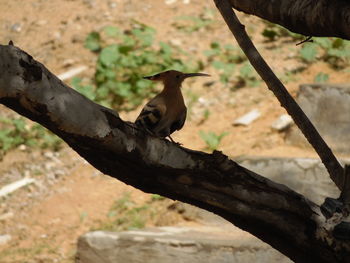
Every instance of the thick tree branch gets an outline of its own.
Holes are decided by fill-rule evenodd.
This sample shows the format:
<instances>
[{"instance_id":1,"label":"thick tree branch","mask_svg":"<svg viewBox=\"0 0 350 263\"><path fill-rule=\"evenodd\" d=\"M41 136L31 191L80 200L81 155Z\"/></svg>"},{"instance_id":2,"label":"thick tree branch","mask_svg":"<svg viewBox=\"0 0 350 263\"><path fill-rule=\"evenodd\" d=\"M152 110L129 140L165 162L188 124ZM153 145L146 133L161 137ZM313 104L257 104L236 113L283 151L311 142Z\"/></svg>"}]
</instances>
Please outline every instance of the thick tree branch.
<instances>
[{"instance_id":1,"label":"thick tree branch","mask_svg":"<svg viewBox=\"0 0 350 263\"><path fill-rule=\"evenodd\" d=\"M68 87L48 71L44 66L16 47L0 45L0 102L19 113L45 126L63 139L83 157L99 170L139 189L186 202L216 213L241 228L260 238L297 262L321 262L346 262L350 257L344 253L347 243L333 238L330 227L326 227L325 220L318 206L285 186L275 183L240 166L219 152L208 154L180 147L168 141L148 136L141 131L134 129L132 124L123 122L114 111L96 104Z\"/></svg>"},{"instance_id":2,"label":"thick tree branch","mask_svg":"<svg viewBox=\"0 0 350 263\"><path fill-rule=\"evenodd\" d=\"M284 86L261 56L248 36L243 25L239 21L231 7L228 0L214 0L216 5L223 17L232 33L236 39L239 45L246 55L252 65L267 85L269 89L273 92L281 104L291 116L296 124L316 151L330 174L331 178L340 190L343 190L344 178L344 170L326 143L320 135L314 126Z\"/></svg>"},{"instance_id":3,"label":"thick tree branch","mask_svg":"<svg viewBox=\"0 0 350 263\"><path fill-rule=\"evenodd\" d=\"M260 17L274 23L280 24L293 32L302 34L306 36L319 36L338 37L350 40L350 2L345 0L247 0L243 1L237 0L230 0L232 7L240 11Z\"/></svg>"}]
</instances>

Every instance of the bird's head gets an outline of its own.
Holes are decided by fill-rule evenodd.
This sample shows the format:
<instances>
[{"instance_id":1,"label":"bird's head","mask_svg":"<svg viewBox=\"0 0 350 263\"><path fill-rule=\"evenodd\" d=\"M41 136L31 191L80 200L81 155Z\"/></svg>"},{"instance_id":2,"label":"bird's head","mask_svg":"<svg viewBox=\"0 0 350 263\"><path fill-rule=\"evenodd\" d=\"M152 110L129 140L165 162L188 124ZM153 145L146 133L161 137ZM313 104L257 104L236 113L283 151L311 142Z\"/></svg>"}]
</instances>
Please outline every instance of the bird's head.
<instances>
[{"instance_id":1,"label":"bird's head","mask_svg":"<svg viewBox=\"0 0 350 263\"><path fill-rule=\"evenodd\" d=\"M169 70L150 76L142 77L146 79L153 81L160 81L164 83L164 85L169 85L177 87L180 87L182 82L187 78L191 77L200 76L210 76L210 75L203 73L183 73L179 71L173 70Z\"/></svg>"}]
</instances>

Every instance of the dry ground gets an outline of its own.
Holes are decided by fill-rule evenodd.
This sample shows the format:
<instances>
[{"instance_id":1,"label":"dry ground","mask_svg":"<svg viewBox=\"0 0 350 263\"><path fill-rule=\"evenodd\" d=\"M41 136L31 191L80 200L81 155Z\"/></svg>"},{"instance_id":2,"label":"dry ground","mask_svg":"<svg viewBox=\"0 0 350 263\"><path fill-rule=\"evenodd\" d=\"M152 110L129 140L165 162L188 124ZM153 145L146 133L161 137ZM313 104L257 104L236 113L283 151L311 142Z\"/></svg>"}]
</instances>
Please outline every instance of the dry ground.
<instances>
[{"instance_id":1,"label":"dry ground","mask_svg":"<svg viewBox=\"0 0 350 263\"><path fill-rule=\"evenodd\" d=\"M20 190L0 200L0 235L9 234L13 239L6 245L0 245L0 262L73 262L76 241L79 236L89 230L98 227L106 218L111 205L126 192L130 192L135 202L141 204L149 200L149 196L118 181L101 174L83 160L66 146L59 153L20 148L8 153L0 163L0 186L27 175L37 178L37 183ZM203 57L202 51L209 48L210 42L217 41L227 43L235 43L216 10L212 0L192 0L187 4L180 0L168 5L165 0L140 1L132 0L56 0L46 1L42 0L10 1L0 0L1 17L0 22L0 40L3 45L10 40L44 64L56 75L80 65L87 65L89 69L80 75L84 77L91 77L94 73L96 56L82 46L87 33L107 25L127 26L133 18L157 29L157 39L164 41L172 40L195 57ZM279 116L285 112L263 82L257 87L246 87L232 92L222 86L216 71L207 67L206 72L211 73L214 84L208 87L204 85L206 80L199 79L185 84L184 90L198 95L202 99L193 105L192 113L183 130L175 134L174 139L182 143L185 147L201 150L206 146L198 134L199 130L229 133L218 148L230 156L249 155L304 157L315 156L312 150L302 149L284 144L284 134L271 130L271 123ZM300 62L293 57L296 51L295 43L265 43L261 35L263 24L259 19L240 14L242 21L248 25L248 31L267 60L277 72L282 73L298 66ZM191 34L180 32L172 25L177 17L181 15L200 16L205 8L214 10L213 24L209 30L201 29ZM348 74L336 72L323 63L318 63L308 68L286 87L295 95L299 84L312 82L318 71L330 74L330 82L345 82ZM232 127L233 120L253 109L258 109L261 113L261 117L248 127ZM187 224L178 216L169 214L166 220L151 220L146 224ZM124 119L133 120L139 112L139 108L132 112L122 114ZM205 122L201 121L203 109L208 109L211 114ZM2 106L0 114L13 114Z\"/></svg>"}]
</instances>

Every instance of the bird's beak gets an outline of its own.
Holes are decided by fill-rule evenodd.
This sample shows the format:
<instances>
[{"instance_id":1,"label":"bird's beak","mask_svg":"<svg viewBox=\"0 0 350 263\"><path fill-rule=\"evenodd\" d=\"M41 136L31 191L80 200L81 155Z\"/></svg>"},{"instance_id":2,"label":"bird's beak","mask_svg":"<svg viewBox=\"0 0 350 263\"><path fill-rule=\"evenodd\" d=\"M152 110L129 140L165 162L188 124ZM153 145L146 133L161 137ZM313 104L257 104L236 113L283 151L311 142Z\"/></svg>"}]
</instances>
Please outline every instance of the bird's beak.
<instances>
[{"instance_id":1,"label":"bird's beak","mask_svg":"<svg viewBox=\"0 0 350 263\"><path fill-rule=\"evenodd\" d=\"M154 79L154 76L144 76L143 79L152 80Z\"/></svg>"},{"instance_id":2,"label":"bird's beak","mask_svg":"<svg viewBox=\"0 0 350 263\"><path fill-rule=\"evenodd\" d=\"M183 76L183 78L193 77L198 76L210 76L209 74L203 73L184 73Z\"/></svg>"}]
</instances>

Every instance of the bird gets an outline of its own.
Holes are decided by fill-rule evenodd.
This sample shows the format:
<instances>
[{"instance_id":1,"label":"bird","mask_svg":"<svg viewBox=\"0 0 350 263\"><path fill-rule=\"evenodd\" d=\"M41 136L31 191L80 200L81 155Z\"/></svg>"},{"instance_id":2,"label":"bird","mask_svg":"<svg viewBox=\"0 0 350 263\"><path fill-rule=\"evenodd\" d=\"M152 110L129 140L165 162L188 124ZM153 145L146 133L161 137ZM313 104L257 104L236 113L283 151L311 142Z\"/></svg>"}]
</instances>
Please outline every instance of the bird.
<instances>
[{"instance_id":1,"label":"bird","mask_svg":"<svg viewBox=\"0 0 350 263\"><path fill-rule=\"evenodd\" d=\"M145 130L153 136L164 138L168 137L172 142L176 142L169 136L174 132L181 129L184 125L186 118L187 110L181 90L181 84L186 78L198 76L211 76L205 73L184 73L174 70L169 70L150 76L142 77L145 79L157 82L162 82L164 86L163 90L148 102L143 108L135 121L136 126Z\"/></svg>"}]
</instances>

